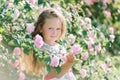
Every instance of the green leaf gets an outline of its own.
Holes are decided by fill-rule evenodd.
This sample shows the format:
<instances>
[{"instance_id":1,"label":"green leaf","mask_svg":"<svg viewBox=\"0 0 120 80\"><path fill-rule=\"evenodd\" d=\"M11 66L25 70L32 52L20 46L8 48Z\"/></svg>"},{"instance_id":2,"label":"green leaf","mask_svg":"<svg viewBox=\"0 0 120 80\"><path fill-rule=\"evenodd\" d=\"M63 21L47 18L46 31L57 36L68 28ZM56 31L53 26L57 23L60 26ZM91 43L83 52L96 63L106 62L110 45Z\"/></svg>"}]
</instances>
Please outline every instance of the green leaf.
<instances>
[{"instance_id":1,"label":"green leaf","mask_svg":"<svg viewBox=\"0 0 120 80\"><path fill-rule=\"evenodd\" d=\"M26 2L25 6L23 7L28 11L32 10L30 6L31 5Z\"/></svg>"},{"instance_id":2,"label":"green leaf","mask_svg":"<svg viewBox=\"0 0 120 80\"><path fill-rule=\"evenodd\" d=\"M90 60L94 60L96 56L94 55L90 55L89 58Z\"/></svg>"},{"instance_id":3,"label":"green leaf","mask_svg":"<svg viewBox=\"0 0 120 80\"><path fill-rule=\"evenodd\" d=\"M28 48L24 48L24 53L28 55L29 55L30 51L30 49Z\"/></svg>"},{"instance_id":4,"label":"green leaf","mask_svg":"<svg viewBox=\"0 0 120 80\"><path fill-rule=\"evenodd\" d=\"M65 6L65 4L64 0L60 0L60 6L63 7Z\"/></svg>"},{"instance_id":5,"label":"green leaf","mask_svg":"<svg viewBox=\"0 0 120 80\"><path fill-rule=\"evenodd\" d=\"M44 60L42 55L39 55L38 57L39 61L43 61Z\"/></svg>"},{"instance_id":6,"label":"green leaf","mask_svg":"<svg viewBox=\"0 0 120 80\"><path fill-rule=\"evenodd\" d=\"M32 49L33 47L33 43L29 40L26 41L21 44L22 47L28 47Z\"/></svg>"},{"instance_id":7,"label":"green leaf","mask_svg":"<svg viewBox=\"0 0 120 80\"><path fill-rule=\"evenodd\" d=\"M108 77L109 76L104 76L104 78L105 80L109 80Z\"/></svg>"},{"instance_id":8,"label":"green leaf","mask_svg":"<svg viewBox=\"0 0 120 80\"><path fill-rule=\"evenodd\" d=\"M87 30L83 30L82 33L84 36L85 38L87 35Z\"/></svg>"},{"instance_id":9,"label":"green leaf","mask_svg":"<svg viewBox=\"0 0 120 80\"><path fill-rule=\"evenodd\" d=\"M22 47L26 47L28 46L24 43L22 43L21 45Z\"/></svg>"},{"instance_id":10,"label":"green leaf","mask_svg":"<svg viewBox=\"0 0 120 80\"><path fill-rule=\"evenodd\" d=\"M14 0L14 4L18 5L18 3L22 0Z\"/></svg>"},{"instance_id":11,"label":"green leaf","mask_svg":"<svg viewBox=\"0 0 120 80\"><path fill-rule=\"evenodd\" d=\"M11 9L10 11L9 9L6 13L7 16L10 16L12 13Z\"/></svg>"},{"instance_id":12,"label":"green leaf","mask_svg":"<svg viewBox=\"0 0 120 80\"><path fill-rule=\"evenodd\" d=\"M32 36L30 34L26 34L25 38L29 38L32 39Z\"/></svg>"},{"instance_id":13,"label":"green leaf","mask_svg":"<svg viewBox=\"0 0 120 80\"><path fill-rule=\"evenodd\" d=\"M107 42L106 45L106 47L111 47L111 42Z\"/></svg>"},{"instance_id":14,"label":"green leaf","mask_svg":"<svg viewBox=\"0 0 120 80\"><path fill-rule=\"evenodd\" d=\"M61 68L58 66L59 67L54 67L57 73L60 73L61 72Z\"/></svg>"},{"instance_id":15,"label":"green leaf","mask_svg":"<svg viewBox=\"0 0 120 80\"><path fill-rule=\"evenodd\" d=\"M25 48L24 49L24 53L29 54L31 49L32 49L30 45L27 44L29 43L25 43L25 42L21 44L21 47Z\"/></svg>"},{"instance_id":16,"label":"green leaf","mask_svg":"<svg viewBox=\"0 0 120 80\"><path fill-rule=\"evenodd\" d=\"M39 5L44 3L46 1L44 0L38 0L38 3Z\"/></svg>"},{"instance_id":17,"label":"green leaf","mask_svg":"<svg viewBox=\"0 0 120 80\"><path fill-rule=\"evenodd\" d=\"M15 39L11 40L7 43L11 46L15 46L13 47L19 46L18 41Z\"/></svg>"},{"instance_id":18,"label":"green leaf","mask_svg":"<svg viewBox=\"0 0 120 80\"><path fill-rule=\"evenodd\" d=\"M3 15L0 15L0 21L2 21L3 17Z\"/></svg>"},{"instance_id":19,"label":"green leaf","mask_svg":"<svg viewBox=\"0 0 120 80\"><path fill-rule=\"evenodd\" d=\"M75 74L79 74L79 69L73 67L72 70L73 70Z\"/></svg>"},{"instance_id":20,"label":"green leaf","mask_svg":"<svg viewBox=\"0 0 120 80\"><path fill-rule=\"evenodd\" d=\"M46 58L44 59L46 60L44 60L47 65L50 61L51 62L50 56Z\"/></svg>"},{"instance_id":21,"label":"green leaf","mask_svg":"<svg viewBox=\"0 0 120 80\"><path fill-rule=\"evenodd\" d=\"M47 67L48 75L51 71L51 69L50 65L47 65Z\"/></svg>"},{"instance_id":22,"label":"green leaf","mask_svg":"<svg viewBox=\"0 0 120 80\"><path fill-rule=\"evenodd\" d=\"M0 28L0 33L3 33L5 29L1 27Z\"/></svg>"}]
</instances>

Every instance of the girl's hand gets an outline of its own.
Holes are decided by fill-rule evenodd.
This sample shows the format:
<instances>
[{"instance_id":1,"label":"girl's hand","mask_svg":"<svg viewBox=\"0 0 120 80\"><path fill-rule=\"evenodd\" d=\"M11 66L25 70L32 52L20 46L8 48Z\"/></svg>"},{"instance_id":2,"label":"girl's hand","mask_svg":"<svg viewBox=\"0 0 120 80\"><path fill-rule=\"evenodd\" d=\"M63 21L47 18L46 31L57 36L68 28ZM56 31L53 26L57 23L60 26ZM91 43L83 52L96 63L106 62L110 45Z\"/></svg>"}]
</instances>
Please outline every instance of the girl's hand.
<instances>
[{"instance_id":1,"label":"girl's hand","mask_svg":"<svg viewBox=\"0 0 120 80\"><path fill-rule=\"evenodd\" d=\"M77 58L76 60L75 56L69 54L65 57L67 57L67 62L68 62L72 63L77 61Z\"/></svg>"}]
</instances>

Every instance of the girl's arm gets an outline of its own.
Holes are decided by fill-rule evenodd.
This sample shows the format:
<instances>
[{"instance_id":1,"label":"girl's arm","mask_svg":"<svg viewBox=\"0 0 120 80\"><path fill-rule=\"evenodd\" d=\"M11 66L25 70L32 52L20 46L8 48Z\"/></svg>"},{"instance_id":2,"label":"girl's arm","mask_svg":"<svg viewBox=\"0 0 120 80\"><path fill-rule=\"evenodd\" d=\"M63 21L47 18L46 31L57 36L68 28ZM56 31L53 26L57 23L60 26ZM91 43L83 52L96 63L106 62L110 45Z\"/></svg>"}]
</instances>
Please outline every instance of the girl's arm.
<instances>
[{"instance_id":1,"label":"girl's arm","mask_svg":"<svg viewBox=\"0 0 120 80\"><path fill-rule=\"evenodd\" d=\"M67 71L68 73L68 71L73 65L76 60L74 57L75 56L69 55L67 55L67 62L62 65L61 68L61 72L60 73L56 73L55 69L52 68L51 73L46 76L48 76L52 78L57 77L55 78L59 78L63 76ZM48 80L47 78L46 80Z\"/></svg>"}]
</instances>

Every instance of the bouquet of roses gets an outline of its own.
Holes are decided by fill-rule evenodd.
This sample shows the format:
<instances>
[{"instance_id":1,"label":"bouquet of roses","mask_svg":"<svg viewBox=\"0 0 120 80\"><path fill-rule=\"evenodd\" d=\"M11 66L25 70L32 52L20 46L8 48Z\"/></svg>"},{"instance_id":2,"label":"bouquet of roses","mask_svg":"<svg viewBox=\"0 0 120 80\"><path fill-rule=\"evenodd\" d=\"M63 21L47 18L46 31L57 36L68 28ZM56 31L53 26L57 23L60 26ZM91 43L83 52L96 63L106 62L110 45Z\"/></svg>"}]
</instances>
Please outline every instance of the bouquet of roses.
<instances>
[{"instance_id":1,"label":"bouquet of roses","mask_svg":"<svg viewBox=\"0 0 120 80\"><path fill-rule=\"evenodd\" d=\"M60 67L63 62L62 61L63 60L66 61L67 59L66 60L66 55L64 55L62 56L62 60L58 57L59 56L53 55L52 57L47 54L45 50L44 52L41 48L44 44L44 42L41 36L40 35L36 35L34 39L34 44L36 48L37 49L33 49L36 50L35 54L39 59L40 61L44 61L46 63L48 71L50 71L50 67L51 65L54 69L55 67L56 72L60 73L58 72L60 72ZM82 52L82 49L80 45L78 44L74 44L74 45L70 47L70 49L69 54L74 56ZM55 51L51 49L51 53L55 53Z\"/></svg>"}]
</instances>

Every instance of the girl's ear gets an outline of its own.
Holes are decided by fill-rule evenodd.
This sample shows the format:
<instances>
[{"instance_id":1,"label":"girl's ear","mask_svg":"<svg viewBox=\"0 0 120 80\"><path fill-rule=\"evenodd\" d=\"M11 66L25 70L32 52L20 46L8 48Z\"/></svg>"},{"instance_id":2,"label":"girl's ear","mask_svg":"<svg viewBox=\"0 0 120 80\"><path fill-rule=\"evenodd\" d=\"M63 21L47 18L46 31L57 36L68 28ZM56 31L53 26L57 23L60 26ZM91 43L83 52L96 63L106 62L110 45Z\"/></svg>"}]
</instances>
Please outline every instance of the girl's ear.
<instances>
[{"instance_id":1,"label":"girl's ear","mask_svg":"<svg viewBox=\"0 0 120 80\"><path fill-rule=\"evenodd\" d=\"M42 33L42 30L40 28L40 33Z\"/></svg>"},{"instance_id":2,"label":"girl's ear","mask_svg":"<svg viewBox=\"0 0 120 80\"><path fill-rule=\"evenodd\" d=\"M42 32L42 28L41 26L39 31L40 31L41 34Z\"/></svg>"}]
</instances>

